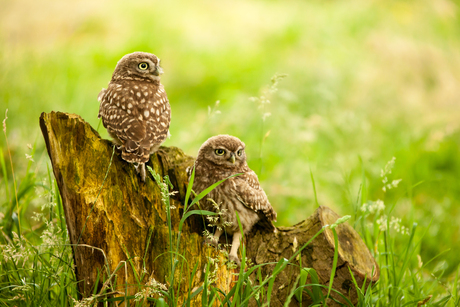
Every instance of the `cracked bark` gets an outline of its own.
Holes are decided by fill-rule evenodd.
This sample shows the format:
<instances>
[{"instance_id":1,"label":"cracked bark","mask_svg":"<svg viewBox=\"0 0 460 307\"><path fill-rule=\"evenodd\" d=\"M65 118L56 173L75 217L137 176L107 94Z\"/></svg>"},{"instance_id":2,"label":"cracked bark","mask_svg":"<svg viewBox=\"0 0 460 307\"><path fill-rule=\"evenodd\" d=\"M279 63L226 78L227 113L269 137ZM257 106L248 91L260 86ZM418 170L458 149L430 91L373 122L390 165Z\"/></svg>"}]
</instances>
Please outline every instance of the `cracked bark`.
<instances>
[{"instance_id":1,"label":"cracked bark","mask_svg":"<svg viewBox=\"0 0 460 307\"><path fill-rule=\"evenodd\" d=\"M100 288L102 284L95 285L99 271L106 279L121 263L123 267L112 280L120 295L124 295L126 288L129 295L138 292L151 276L161 283L166 283L165 277L169 276L168 235L166 215L159 188L150 175L145 184L141 182L132 165L122 160L116 149L109 169L113 148L110 141L101 139L98 133L77 115L58 112L41 113L40 125L63 202L70 242L73 246L75 269L79 290L83 297L91 296L94 286ZM245 237L247 256L255 264L274 262L292 256L294 238L297 238L299 248L311 238L325 225L334 223L339 216L327 207L320 207L304 221L291 227L279 227L277 233L266 233L257 228ZM351 269L360 288L366 277L367 283L378 281L379 269L374 259L357 233L346 223L336 228L339 240L339 260L333 287L350 299L353 303L357 303L357 296L349 271ZM148 164L162 176L168 175L177 193L171 199L171 204L177 208L171 211L171 217L175 239L178 232L178 226L182 212L187 182L186 167L193 165L194 159L175 147L162 147L151 158ZM193 216L186 221L181 238L180 251L191 268L198 262L198 271L192 282L192 288L202 286L204 277L203 270L209 257L218 258L224 264L224 256L213 248L202 244L203 221L201 217ZM334 252L334 240L331 230L326 230L301 252L302 267L313 267L317 271L321 284L328 285ZM276 278L270 306L282 306L293 285L299 271L291 265ZM225 265L218 265L216 286L227 292L233 285L234 277ZM175 278L181 281L180 302L188 291L190 271L177 272ZM262 275L270 275L275 265L267 265L262 268ZM140 283L135 280L144 269L148 273ZM199 294L192 305L201 306ZM293 297L290 306L299 306L298 302ZM329 307L337 304L330 300ZM304 307L310 298L305 297ZM146 246L150 236L150 245Z\"/></svg>"}]
</instances>

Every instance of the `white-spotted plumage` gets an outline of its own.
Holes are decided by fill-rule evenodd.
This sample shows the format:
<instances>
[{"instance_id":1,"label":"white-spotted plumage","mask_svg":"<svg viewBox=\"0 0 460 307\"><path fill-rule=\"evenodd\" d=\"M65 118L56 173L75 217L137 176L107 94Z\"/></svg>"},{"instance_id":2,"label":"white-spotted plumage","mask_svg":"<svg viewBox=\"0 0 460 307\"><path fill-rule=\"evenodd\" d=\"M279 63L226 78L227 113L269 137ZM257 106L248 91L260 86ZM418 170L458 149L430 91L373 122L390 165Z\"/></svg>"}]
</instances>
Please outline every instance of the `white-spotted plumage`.
<instances>
[{"instance_id":1,"label":"white-spotted plumage","mask_svg":"<svg viewBox=\"0 0 460 307\"><path fill-rule=\"evenodd\" d=\"M150 155L156 151L168 135L170 120L170 105L163 87L160 81L160 75L163 71L159 65L159 59L153 54L141 52L137 52L126 55L118 62L107 89L102 89L98 96L98 101L100 101L99 118L102 118L103 124L120 148L122 152L122 158L127 161L136 164L136 170L141 173L141 179L145 182L145 164L149 159Z\"/></svg>"},{"instance_id":2,"label":"white-spotted plumage","mask_svg":"<svg viewBox=\"0 0 460 307\"><path fill-rule=\"evenodd\" d=\"M224 231L233 236L232 247L229 258L239 264L237 253L240 242L241 235L236 215L238 213L244 234L249 232L255 224L259 224L268 231L274 231L275 227L272 222L276 220L277 215L260 185L256 174L248 166L246 162L245 144L236 137L228 135L220 135L209 138L200 148L195 165L195 175L193 189L197 195L213 184L232 175L239 174L239 175L228 179L211 191L200 204L202 209L221 213L218 220L215 224L217 228L211 243L217 244L220 236Z\"/></svg>"}]
</instances>

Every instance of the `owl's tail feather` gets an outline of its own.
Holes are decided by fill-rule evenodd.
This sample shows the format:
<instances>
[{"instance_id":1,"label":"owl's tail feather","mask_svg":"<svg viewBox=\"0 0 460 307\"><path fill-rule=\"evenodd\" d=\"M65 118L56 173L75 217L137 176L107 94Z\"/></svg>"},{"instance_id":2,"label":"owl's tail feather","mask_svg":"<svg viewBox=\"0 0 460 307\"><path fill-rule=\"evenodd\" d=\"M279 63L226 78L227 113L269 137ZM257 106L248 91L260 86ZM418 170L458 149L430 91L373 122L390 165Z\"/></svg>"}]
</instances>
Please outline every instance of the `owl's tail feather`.
<instances>
[{"instance_id":1,"label":"owl's tail feather","mask_svg":"<svg viewBox=\"0 0 460 307\"><path fill-rule=\"evenodd\" d=\"M133 141L127 141L124 145L124 147L122 151L122 158L126 161L132 163L145 163L149 161L150 155L149 149L142 146Z\"/></svg>"},{"instance_id":2,"label":"owl's tail feather","mask_svg":"<svg viewBox=\"0 0 460 307\"><path fill-rule=\"evenodd\" d=\"M257 225L261 227L263 229L267 231L275 231L276 227L274 225L272 221L274 220L267 218L267 216L261 212L258 212L260 220L258 221Z\"/></svg>"},{"instance_id":3,"label":"owl's tail feather","mask_svg":"<svg viewBox=\"0 0 460 307\"><path fill-rule=\"evenodd\" d=\"M271 205L269 205L262 209L263 213L268 220L276 222L277 220L277 214Z\"/></svg>"},{"instance_id":4,"label":"owl's tail feather","mask_svg":"<svg viewBox=\"0 0 460 307\"><path fill-rule=\"evenodd\" d=\"M258 214L260 218L259 223L263 228L271 231L275 231L276 228L273 224L273 222L276 222L277 218L277 214L271 205L268 206L266 206L262 211L261 213L259 210Z\"/></svg>"}]
</instances>

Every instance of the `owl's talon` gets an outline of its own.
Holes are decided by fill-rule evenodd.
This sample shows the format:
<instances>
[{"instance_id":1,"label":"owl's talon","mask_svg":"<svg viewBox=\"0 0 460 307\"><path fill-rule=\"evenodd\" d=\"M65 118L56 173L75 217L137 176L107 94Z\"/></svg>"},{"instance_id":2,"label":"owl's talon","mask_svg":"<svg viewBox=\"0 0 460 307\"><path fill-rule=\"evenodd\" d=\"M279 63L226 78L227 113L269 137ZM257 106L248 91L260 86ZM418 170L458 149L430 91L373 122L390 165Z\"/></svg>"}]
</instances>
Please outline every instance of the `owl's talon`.
<instances>
[{"instance_id":1,"label":"owl's talon","mask_svg":"<svg viewBox=\"0 0 460 307\"><path fill-rule=\"evenodd\" d=\"M145 182L146 175L145 164L142 164L141 170L140 173L141 178L142 182Z\"/></svg>"},{"instance_id":2,"label":"owl's talon","mask_svg":"<svg viewBox=\"0 0 460 307\"><path fill-rule=\"evenodd\" d=\"M234 262L238 267L241 267L241 262L238 258L238 257L233 255L229 255L229 260L230 262Z\"/></svg>"},{"instance_id":3,"label":"owl's talon","mask_svg":"<svg viewBox=\"0 0 460 307\"><path fill-rule=\"evenodd\" d=\"M137 173L140 174L141 180L142 182L146 182L145 181L146 176L145 163L140 163L136 165L134 165L134 166Z\"/></svg>"},{"instance_id":4,"label":"owl's talon","mask_svg":"<svg viewBox=\"0 0 460 307\"><path fill-rule=\"evenodd\" d=\"M213 246L217 248L219 248L218 241L214 239L214 237L210 238L205 238L203 242L203 244L208 244Z\"/></svg>"}]
</instances>

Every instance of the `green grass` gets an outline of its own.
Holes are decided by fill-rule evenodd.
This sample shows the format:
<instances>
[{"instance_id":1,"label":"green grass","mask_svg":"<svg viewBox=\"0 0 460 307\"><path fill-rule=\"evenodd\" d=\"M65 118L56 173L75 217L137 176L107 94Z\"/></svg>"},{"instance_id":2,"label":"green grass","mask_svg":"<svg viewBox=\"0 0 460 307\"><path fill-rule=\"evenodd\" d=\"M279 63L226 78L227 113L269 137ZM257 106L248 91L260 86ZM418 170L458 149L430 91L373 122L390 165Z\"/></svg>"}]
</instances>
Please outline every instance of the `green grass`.
<instances>
[{"instance_id":1,"label":"green grass","mask_svg":"<svg viewBox=\"0 0 460 307\"><path fill-rule=\"evenodd\" d=\"M374 292L366 295L383 306L388 303L398 306L432 295L429 306L454 306L459 297L458 286L460 238L460 183L458 179L460 172L460 86L460 19L458 2L445 0L397 1L219 1L133 1L63 2L19 0L4 0L0 13L0 119L8 108L7 130L9 147L4 136L0 138L0 205L3 249L8 244L18 244L31 253L25 269L9 267L3 272L0 296L13 285L20 287L22 278L39 286L27 298L30 303L34 295L44 302L55 302L55 296L68 298L64 291L75 297L75 287L69 263L68 247L46 247L43 236L52 224L62 242L66 242L62 209L56 199L51 207L49 196L55 189L47 168L48 159L38 124L39 113L54 110L79 114L96 128L98 107L97 94L108 82L117 61L126 53L141 50L155 53L161 58L165 73L162 78L172 106L171 138L164 145L181 147L187 154L196 155L198 148L208 137L220 133L233 134L246 142L250 168L254 169L278 214L278 225L291 225L310 215L318 204L329 206L342 215L352 215L351 223L360 231L382 267L381 281ZM388 182L402 178L397 188L383 192L380 172L393 157L397 158ZM376 222L384 215L400 219L399 224L409 229L410 236L397 233L393 224L383 233ZM373 214L359 210L363 205L378 200L384 201L385 210ZM270 90L270 79L277 73L287 73L287 77L279 81L276 92ZM60 268L67 273L62 281L46 278ZM13 231L28 241L14 243ZM45 215L41 220L31 219L35 211ZM62 263L50 262L62 253ZM24 154L33 155L34 162L27 160ZM103 137L108 137L102 126L99 131ZM11 303L2 295L2 304Z\"/></svg>"}]
</instances>

